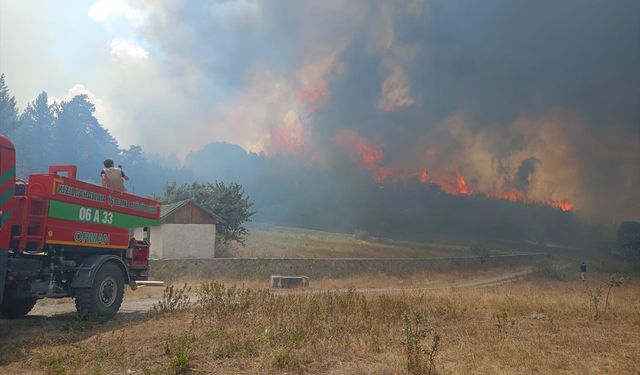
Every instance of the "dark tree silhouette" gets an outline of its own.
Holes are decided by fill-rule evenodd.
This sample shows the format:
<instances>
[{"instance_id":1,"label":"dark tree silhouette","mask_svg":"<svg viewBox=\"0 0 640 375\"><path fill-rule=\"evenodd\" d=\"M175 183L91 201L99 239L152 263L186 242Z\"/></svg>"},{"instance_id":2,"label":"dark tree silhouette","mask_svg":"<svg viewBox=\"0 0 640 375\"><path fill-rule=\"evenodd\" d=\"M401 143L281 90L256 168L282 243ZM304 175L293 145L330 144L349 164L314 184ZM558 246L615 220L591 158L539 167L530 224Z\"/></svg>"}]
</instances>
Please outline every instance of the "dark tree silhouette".
<instances>
[{"instance_id":1,"label":"dark tree silhouette","mask_svg":"<svg viewBox=\"0 0 640 375\"><path fill-rule=\"evenodd\" d=\"M17 109L15 97L11 96L8 88L5 82L5 75L0 73L0 134L11 135L18 125L17 118Z\"/></svg>"}]
</instances>

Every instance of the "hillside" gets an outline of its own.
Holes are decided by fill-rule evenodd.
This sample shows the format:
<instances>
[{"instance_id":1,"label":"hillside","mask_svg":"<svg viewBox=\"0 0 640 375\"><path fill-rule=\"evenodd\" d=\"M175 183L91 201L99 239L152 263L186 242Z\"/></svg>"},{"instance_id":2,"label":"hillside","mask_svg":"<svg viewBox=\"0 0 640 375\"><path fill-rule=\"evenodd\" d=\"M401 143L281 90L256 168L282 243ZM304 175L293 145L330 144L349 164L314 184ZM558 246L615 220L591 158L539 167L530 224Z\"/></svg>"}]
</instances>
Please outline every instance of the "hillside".
<instances>
[{"instance_id":1,"label":"hillside","mask_svg":"<svg viewBox=\"0 0 640 375\"><path fill-rule=\"evenodd\" d=\"M234 257L318 258L420 258L488 255L512 253L514 248L498 241L461 241L455 242L449 241L415 242L386 238L381 238L362 232L358 235L278 226L266 224L253 224L250 228L250 232L245 247L235 246L231 253ZM530 251L533 246L521 243L522 250Z\"/></svg>"}]
</instances>

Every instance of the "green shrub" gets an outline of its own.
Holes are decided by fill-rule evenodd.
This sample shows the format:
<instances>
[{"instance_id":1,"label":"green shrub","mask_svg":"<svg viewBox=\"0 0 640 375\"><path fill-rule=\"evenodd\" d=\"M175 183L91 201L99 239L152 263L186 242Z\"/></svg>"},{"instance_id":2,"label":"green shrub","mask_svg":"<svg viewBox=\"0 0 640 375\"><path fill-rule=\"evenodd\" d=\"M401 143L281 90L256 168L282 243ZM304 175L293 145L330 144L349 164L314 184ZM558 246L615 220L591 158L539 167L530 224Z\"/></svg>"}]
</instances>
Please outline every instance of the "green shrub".
<instances>
[{"instance_id":1,"label":"green shrub","mask_svg":"<svg viewBox=\"0 0 640 375\"><path fill-rule=\"evenodd\" d=\"M58 355L50 355L45 357L42 361L45 366L47 375L66 375L67 371L63 363L62 357Z\"/></svg>"},{"instance_id":2,"label":"green shrub","mask_svg":"<svg viewBox=\"0 0 640 375\"><path fill-rule=\"evenodd\" d=\"M287 349L281 349L275 353L273 360L273 366L278 369L288 371L292 371L301 372L302 368L300 361Z\"/></svg>"},{"instance_id":3,"label":"green shrub","mask_svg":"<svg viewBox=\"0 0 640 375\"><path fill-rule=\"evenodd\" d=\"M178 374L183 374L188 372L189 370L189 366L190 364L188 356L186 352L182 351L177 356L175 360L171 362L171 369L173 373Z\"/></svg>"},{"instance_id":4,"label":"green shrub","mask_svg":"<svg viewBox=\"0 0 640 375\"><path fill-rule=\"evenodd\" d=\"M190 371L191 364L190 361L190 354L197 350L197 337L191 334L188 334L176 337L170 337L165 343L165 354L173 356L174 358L170 363L170 369L173 374L184 374Z\"/></svg>"}]
</instances>

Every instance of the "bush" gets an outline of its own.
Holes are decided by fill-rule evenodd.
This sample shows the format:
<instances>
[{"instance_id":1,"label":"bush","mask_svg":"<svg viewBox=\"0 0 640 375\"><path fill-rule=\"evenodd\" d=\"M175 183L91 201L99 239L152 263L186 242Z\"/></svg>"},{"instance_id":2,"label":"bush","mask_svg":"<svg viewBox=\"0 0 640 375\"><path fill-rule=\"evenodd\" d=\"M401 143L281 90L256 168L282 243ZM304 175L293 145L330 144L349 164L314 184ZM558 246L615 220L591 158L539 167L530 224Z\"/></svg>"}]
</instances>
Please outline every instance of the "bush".
<instances>
[{"instance_id":1,"label":"bush","mask_svg":"<svg viewBox=\"0 0 640 375\"><path fill-rule=\"evenodd\" d=\"M153 315L157 315L185 310L192 306L191 305L189 294L192 289L185 284L180 288L176 288L172 285L165 288L162 299L158 303L154 304L151 313Z\"/></svg>"},{"instance_id":2,"label":"bush","mask_svg":"<svg viewBox=\"0 0 640 375\"><path fill-rule=\"evenodd\" d=\"M294 356L292 354L288 349L280 349L274 356L273 363L274 367L281 370L301 372L302 368L300 361Z\"/></svg>"},{"instance_id":3,"label":"bush","mask_svg":"<svg viewBox=\"0 0 640 375\"><path fill-rule=\"evenodd\" d=\"M434 327L426 326L424 316L421 312L413 311L402 313L402 319L404 323L403 333L405 338L402 342L406 349L407 369L408 374L412 375L425 374L435 374L435 360L440 346L441 338L440 333L436 332ZM429 347L423 347L423 340L430 336L432 339Z\"/></svg>"},{"instance_id":4,"label":"bush","mask_svg":"<svg viewBox=\"0 0 640 375\"><path fill-rule=\"evenodd\" d=\"M256 290L243 287L239 287L235 285L228 287L221 283L215 281L213 282L206 282L202 283L196 292L198 299L197 306L207 312L212 312L219 316L233 315L247 310L253 305L259 304L265 297L269 296L269 292L265 290Z\"/></svg>"},{"instance_id":5,"label":"bush","mask_svg":"<svg viewBox=\"0 0 640 375\"><path fill-rule=\"evenodd\" d=\"M589 306L593 319L596 320L600 319L607 311L609 307L609 302L612 289L623 285L625 278L612 274L607 281L593 288L586 286L585 288L585 292L589 298ZM603 293L606 290L604 305L603 308L601 305Z\"/></svg>"},{"instance_id":6,"label":"bush","mask_svg":"<svg viewBox=\"0 0 640 375\"><path fill-rule=\"evenodd\" d=\"M230 258L237 257L238 252L235 246L230 242L220 241L216 241L215 248L215 258Z\"/></svg>"},{"instance_id":7,"label":"bush","mask_svg":"<svg viewBox=\"0 0 640 375\"><path fill-rule=\"evenodd\" d=\"M355 240L368 241L370 237L370 235L368 231L364 230L356 230L354 233L354 238Z\"/></svg>"},{"instance_id":8,"label":"bush","mask_svg":"<svg viewBox=\"0 0 640 375\"><path fill-rule=\"evenodd\" d=\"M187 334L179 337L170 337L165 343L165 354L174 356L174 358L170 363L170 372L177 375L188 373L191 365L190 354L195 351L197 339L194 335Z\"/></svg>"}]
</instances>

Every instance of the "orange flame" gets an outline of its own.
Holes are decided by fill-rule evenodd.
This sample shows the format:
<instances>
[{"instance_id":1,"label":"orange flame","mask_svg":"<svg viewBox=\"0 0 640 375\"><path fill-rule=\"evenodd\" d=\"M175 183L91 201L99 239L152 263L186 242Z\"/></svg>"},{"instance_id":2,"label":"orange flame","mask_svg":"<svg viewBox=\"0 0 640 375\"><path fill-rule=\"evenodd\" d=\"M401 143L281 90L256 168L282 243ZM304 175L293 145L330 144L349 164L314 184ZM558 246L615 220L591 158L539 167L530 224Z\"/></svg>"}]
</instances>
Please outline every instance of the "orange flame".
<instances>
[{"instance_id":1,"label":"orange flame","mask_svg":"<svg viewBox=\"0 0 640 375\"><path fill-rule=\"evenodd\" d=\"M335 140L336 143L348 149L349 154L352 160L363 164L366 166L370 167L382 161L384 155L382 146L370 143L369 141L356 132L350 129L341 129L336 133Z\"/></svg>"},{"instance_id":2,"label":"orange flame","mask_svg":"<svg viewBox=\"0 0 640 375\"><path fill-rule=\"evenodd\" d=\"M290 111L284 118L280 126L271 130L271 135L270 140L274 151L279 152L292 153L300 150L307 140L307 134L296 112Z\"/></svg>"},{"instance_id":3,"label":"orange flame","mask_svg":"<svg viewBox=\"0 0 640 375\"><path fill-rule=\"evenodd\" d=\"M524 202L525 198L521 192L514 188L513 188L509 190L501 193L496 194L495 197L498 198L513 201L520 201Z\"/></svg>"},{"instance_id":4,"label":"orange flame","mask_svg":"<svg viewBox=\"0 0 640 375\"><path fill-rule=\"evenodd\" d=\"M439 179L433 182L440 187L440 189L449 194L455 195L468 196L472 194L473 192L468 186L463 176L459 173L456 174L455 182L448 179Z\"/></svg>"},{"instance_id":5,"label":"orange flame","mask_svg":"<svg viewBox=\"0 0 640 375\"><path fill-rule=\"evenodd\" d=\"M472 194L472 190L468 187L462 175L458 174L456 177L456 181L458 189L458 192L462 195L470 195Z\"/></svg>"},{"instance_id":6,"label":"orange flame","mask_svg":"<svg viewBox=\"0 0 640 375\"><path fill-rule=\"evenodd\" d=\"M272 129L271 136L271 141L273 146L280 150L287 152L293 152L300 148L303 142L301 138L297 135L291 133L286 129L282 128Z\"/></svg>"},{"instance_id":7,"label":"orange flame","mask_svg":"<svg viewBox=\"0 0 640 375\"><path fill-rule=\"evenodd\" d=\"M418 177L420 183L425 184L429 182L430 180L431 179L427 169L425 167L420 173Z\"/></svg>"},{"instance_id":8,"label":"orange flame","mask_svg":"<svg viewBox=\"0 0 640 375\"><path fill-rule=\"evenodd\" d=\"M535 200L531 200L527 198L526 193L521 192L514 188L509 190L498 194L488 195L490 197L498 198L516 202L527 203L531 203L536 202ZM574 210L574 204L565 198L561 200L552 200L543 202L537 201L538 203L543 203L551 206L564 212L568 212Z\"/></svg>"},{"instance_id":9,"label":"orange flame","mask_svg":"<svg viewBox=\"0 0 640 375\"><path fill-rule=\"evenodd\" d=\"M383 145L370 142L352 129L339 129L336 134L334 140L337 144L343 146L348 152L350 157L353 161L363 165L370 174L374 182L379 185L390 183L406 183L412 179L417 179L422 184L431 184L436 185L444 192L452 195L465 196L470 196L474 194L481 194L486 196L515 202L528 203L541 202L528 199L526 194L514 188L497 193L481 192L474 192L460 172L456 172L455 178L445 177L439 174L432 174L426 167L418 172L381 164L384 158ZM574 209L574 204L566 199L543 202L566 213Z\"/></svg>"},{"instance_id":10,"label":"orange flame","mask_svg":"<svg viewBox=\"0 0 640 375\"><path fill-rule=\"evenodd\" d=\"M388 167L383 167L375 166L371 168L372 177L377 184L382 185L390 179L393 179L395 174L392 168Z\"/></svg>"},{"instance_id":11,"label":"orange flame","mask_svg":"<svg viewBox=\"0 0 640 375\"><path fill-rule=\"evenodd\" d=\"M559 209L564 212L572 211L574 207L573 203L566 199L561 199L563 200L552 201L551 204L552 207Z\"/></svg>"}]
</instances>

